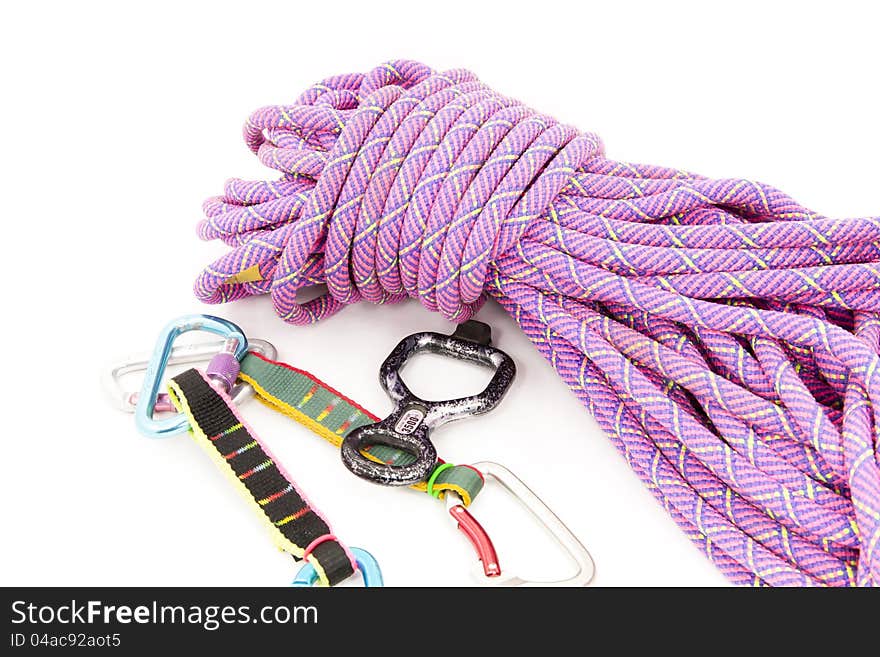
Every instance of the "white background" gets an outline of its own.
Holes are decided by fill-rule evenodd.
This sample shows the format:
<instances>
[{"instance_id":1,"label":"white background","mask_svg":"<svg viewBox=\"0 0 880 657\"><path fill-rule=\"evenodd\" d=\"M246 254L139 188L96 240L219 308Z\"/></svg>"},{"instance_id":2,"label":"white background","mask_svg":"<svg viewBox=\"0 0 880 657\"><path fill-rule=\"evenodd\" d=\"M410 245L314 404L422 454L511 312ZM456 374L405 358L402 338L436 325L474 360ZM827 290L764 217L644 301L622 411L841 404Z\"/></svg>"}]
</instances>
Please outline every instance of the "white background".
<instances>
[{"instance_id":1,"label":"white background","mask_svg":"<svg viewBox=\"0 0 880 657\"><path fill-rule=\"evenodd\" d=\"M164 322L182 313L211 311L238 322L249 335L274 341L283 359L314 372L381 415L390 410L375 373L396 340L415 330L450 328L415 302L393 307L355 306L319 325L297 329L275 318L265 297L211 309L194 301L190 286L200 267L224 252L221 244L198 242L194 233L203 198L221 191L224 178L269 176L241 142L239 128L252 108L291 101L308 85L330 74L368 69L389 58L417 58L439 69L467 66L496 88L603 137L610 157L689 168L713 176L742 176L770 182L825 214L849 216L879 212L876 155L880 150L877 17L871 3L631 3L545 2L162 3L5 3L0 22L3 205L4 349L1 584L284 585L296 566L272 546L256 517L191 439L148 440L106 402L99 383L102 368L120 355L149 349ZM490 305L479 316L495 326L495 340L516 359L520 374L504 405L489 416L447 427L435 435L442 455L455 463L490 458L513 468L550 504L594 553L598 585L720 585L724 580L674 525L547 364L497 306ZM347 542L370 550L380 559L388 585L467 585L475 557L436 502L409 491L383 489L355 479L342 467L334 450L298 426L253 402L245 409L248 418ZM495 534L503 564L530 576L563 572L564 564L523 515L495 489L479 499L474 511ZM426 358L407 372L417 390L435 395L460 393L481 383L475 373Z\"/></svg>"}]
</instances>

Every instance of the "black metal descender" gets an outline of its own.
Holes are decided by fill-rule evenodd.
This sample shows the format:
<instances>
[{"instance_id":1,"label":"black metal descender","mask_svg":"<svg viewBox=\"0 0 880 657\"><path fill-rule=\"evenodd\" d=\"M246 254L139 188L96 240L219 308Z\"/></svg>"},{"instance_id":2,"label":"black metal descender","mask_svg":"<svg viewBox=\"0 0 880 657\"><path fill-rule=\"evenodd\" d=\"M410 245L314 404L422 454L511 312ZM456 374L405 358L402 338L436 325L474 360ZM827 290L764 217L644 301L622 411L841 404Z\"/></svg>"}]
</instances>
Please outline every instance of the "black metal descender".
<instances>
[{"instance_id":1,"label":"black metal descender","mask_svg":"<svg viewBox=\"0 0 880 657\"><path fill-rule=\"evenodd\" d=\"M438 457L430 436L432 430L447 422L489 412L497 406L513 381L516 371L514 361L504 352L491 346L491 327L472 319L458 326L452 335L421 331L404 338L384 361L380 369L380 383L396 406L388 417L376 423L362 426L350 432L342 442L341 457L346 467L359 477L385 485L403 486L426 480L434 470ZM428 352L479 364L494 369L495 373L485 389L477 395L442 401L426 401L413 394L402 380L400 372L410 358L420 352ZM405 451L416 459L411 463L394 465L373 461L364 456L362 450L373 445L385 445Z\"/></svg>"}]
</instances>

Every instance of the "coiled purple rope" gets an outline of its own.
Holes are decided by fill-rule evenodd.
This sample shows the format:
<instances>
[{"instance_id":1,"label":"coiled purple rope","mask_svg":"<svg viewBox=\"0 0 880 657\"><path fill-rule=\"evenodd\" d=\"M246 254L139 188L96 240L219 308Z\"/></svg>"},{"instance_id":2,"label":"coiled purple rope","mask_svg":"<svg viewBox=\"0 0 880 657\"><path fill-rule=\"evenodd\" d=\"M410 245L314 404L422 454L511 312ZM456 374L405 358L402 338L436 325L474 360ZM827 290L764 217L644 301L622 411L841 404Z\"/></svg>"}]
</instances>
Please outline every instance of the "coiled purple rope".
<instances>
[{"instance_id":1,"label":"coiled purple rope","mask_svg":"<svg viewBox=\"0 0 880 657\"><path fill-rule=\"evenodd\" d=\"M561 124L489 89L464 69L438 73L415 61L392 61L364 74L339 75L312 86L294 104L257 110L244 126L244 139L264 164L282 173L277 182L228 180L224 196L208 200L198 234L236 247L202 272L194 287L200 300L217 303L268 292L280 317L293 324L315 322L360 299L383 304L411 297L455 322L470 318L488 294L505 307L615 442L630 464L686 533L734 583L758 585L880 585L880 424L880 218L830 219L806 209L776 189L749 180L711 180L684 171L606 160L599 137ZM299 289L325 282L329 293L302 305L296 301Z\"/></svg>"}]
</instances>

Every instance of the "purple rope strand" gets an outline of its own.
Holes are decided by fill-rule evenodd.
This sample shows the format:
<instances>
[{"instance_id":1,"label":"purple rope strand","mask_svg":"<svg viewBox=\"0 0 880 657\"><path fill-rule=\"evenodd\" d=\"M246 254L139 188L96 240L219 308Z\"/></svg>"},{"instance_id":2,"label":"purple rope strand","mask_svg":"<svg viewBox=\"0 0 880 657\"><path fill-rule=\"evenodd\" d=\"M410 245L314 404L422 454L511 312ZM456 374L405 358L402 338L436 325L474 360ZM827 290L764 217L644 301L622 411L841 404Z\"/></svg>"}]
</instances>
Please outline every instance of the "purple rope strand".
<instances>
[{"instance_id":1,"label":"purple rope strand","mask_svg":"<svg viewBox=\"0 0 880 657\"><path fill-rule=\"evenodd\" d=\"M336 75L311 87L292 105L265 107L253 113L244 127L244 141L265 165L281 172L278 181L228 180L222 196L206 200L199 237L220 240L234 248L200 274L194 289L201 300L218 304L256 294L270 294L277 313L289 323L315 323L358 300L389 304L411 297L454 322L469 319L488 296L496 299L513 317L599 423L646 485L690 538L734 583L753 585L880 585L880 373L880 218L830 219L804 208L776 188L741 179L711 180L685 171L606 160L599 137L562 124L488 88L467 70L436 72L419 62L391 61L365 74ZM303 304L296 302L298 289L326 282L328 293Z\"/></svg>"}]
</instances>

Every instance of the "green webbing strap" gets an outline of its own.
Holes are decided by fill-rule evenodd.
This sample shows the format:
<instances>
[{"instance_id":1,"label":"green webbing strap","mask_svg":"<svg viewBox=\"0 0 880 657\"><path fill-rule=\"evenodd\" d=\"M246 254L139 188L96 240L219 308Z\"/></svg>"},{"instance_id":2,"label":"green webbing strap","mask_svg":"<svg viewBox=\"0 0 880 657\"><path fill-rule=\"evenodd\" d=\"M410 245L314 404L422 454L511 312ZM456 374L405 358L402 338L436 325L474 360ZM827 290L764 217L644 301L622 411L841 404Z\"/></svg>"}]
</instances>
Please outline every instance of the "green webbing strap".
<instances>
[{"instance_id":1,"label":"green webbing strap","mask_svg":"<svg viewBox=\"0 0 880 657\"><path fill-rule=\"evenodd\" d=\"M299 422L337 447L349 431L361 426L377 422L379 418L310 373L280 362L272 361L257 353L249 352L241 362L240 378L254 387L259 399L267 405ZM431 476L431 494L440 498L449 490L456 491L467 506L484 486L482 476L470 466L456 466L440 463ZM395 465L405 465L413 462L415 457L407 452L384 445L372 445L364 451L365 456L379 462ZM428 491L427 481L411 486L417 490Z\"/></svg>"},{"instance_id":2,"label":"green webbing strap","mask_svg":"<svg viewBox=\"0 0 880 657\"><path fill-rule=\"evenodd\" d=\"M168 390L172 402L189 420L191 434L227 474L267 524L277 545L299 559L304 558L306 549L315 544L307 559L314 566L320 583L332 586L354 574L351 556L337 540L325 540L333 534L324 519L310 507L294 483L237 413L233 405L213 388L201 372L191 369L170 380Z\"/></svg>"}]
</instances>

